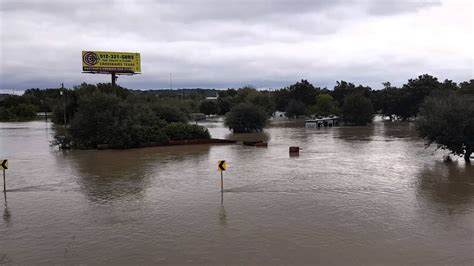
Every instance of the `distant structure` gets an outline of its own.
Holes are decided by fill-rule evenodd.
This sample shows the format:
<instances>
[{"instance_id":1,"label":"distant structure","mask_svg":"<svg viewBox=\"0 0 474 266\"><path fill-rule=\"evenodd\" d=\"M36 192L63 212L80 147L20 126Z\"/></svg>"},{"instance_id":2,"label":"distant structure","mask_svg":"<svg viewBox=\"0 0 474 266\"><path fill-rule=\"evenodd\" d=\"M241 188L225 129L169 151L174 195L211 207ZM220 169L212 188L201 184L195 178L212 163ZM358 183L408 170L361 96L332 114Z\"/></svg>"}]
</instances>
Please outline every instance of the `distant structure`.
<instances>
[{"instance_id":1,"label":"distant structure","mask_svg":"<svg viewBox=\"0 0 474 266\"><path fill-rule=\"evenodd\" d=\"M305 120L305 127L308 128L313 128L330 127L337 126L341 124L342 120L340 117L335 116L333 117L326 117L315 119Z\"/></svg>"},{"instance_id":2,"label":"distant structure","mask_svg":"<svg viewBox=\"0 0 474 266\"><path fill-rule=\"evenodd\" d=\"M217 100L218 99L218 95L217 92L215 96L206 97L205 100Z\"/></svg>"}]
</instances>

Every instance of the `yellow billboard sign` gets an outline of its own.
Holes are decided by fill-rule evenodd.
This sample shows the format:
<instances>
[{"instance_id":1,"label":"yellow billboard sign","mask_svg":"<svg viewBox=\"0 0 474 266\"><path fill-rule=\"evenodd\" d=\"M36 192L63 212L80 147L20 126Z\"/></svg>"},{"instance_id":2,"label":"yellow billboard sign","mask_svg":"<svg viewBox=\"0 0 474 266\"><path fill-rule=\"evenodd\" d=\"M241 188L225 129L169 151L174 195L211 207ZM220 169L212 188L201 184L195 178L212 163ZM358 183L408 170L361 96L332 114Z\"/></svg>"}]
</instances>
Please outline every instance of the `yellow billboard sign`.
<instances>
[{"instance_id":1,"label":"yellow billboard sign","mask_svg":"<svg viewBox=\"0 0 474 266\"><path fill-rule=\"evenodd\" d=\"M82 51L82 63L83 71L89 72L130 73L141 73L141 68L140 53L115 52L99 51Z\"/></svg>"}]
</instances>

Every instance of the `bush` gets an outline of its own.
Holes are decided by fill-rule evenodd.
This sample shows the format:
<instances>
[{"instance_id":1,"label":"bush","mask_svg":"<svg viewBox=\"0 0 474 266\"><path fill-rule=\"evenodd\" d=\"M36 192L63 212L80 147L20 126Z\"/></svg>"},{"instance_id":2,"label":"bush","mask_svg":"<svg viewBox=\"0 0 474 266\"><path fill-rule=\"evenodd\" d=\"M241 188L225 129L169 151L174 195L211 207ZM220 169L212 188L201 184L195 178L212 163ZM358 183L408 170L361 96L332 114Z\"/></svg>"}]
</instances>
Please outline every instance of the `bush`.
<instances>
[{"instance_id":1,"label":"bush","mask_svg":"<svg viewBox=\"0 0 474 266\"><path fill-rule=\"evenodd\" d=\"M342 108L342 112L344 120L349 124L356 125L365 125L372 122L374 114L374 110L373 107L372 102L361 93L356 92L349 95L345 98L344 103Z\"/></svg>"},{"instance_id":2,"label":"bush","mask_svg":"<svg viewBox=\"0 0 474 266\"><path fill-rule=\"evenodd\" d=\"M267 123L267 117L265 111L258 107L252 104L248 103L240 103L228 113L225 119L225 125L235 133L244 133L257 131L262 131Z\"/></svg>"},{"instance_id":3,"label":"bush","mask_svg":"<svg viewBox=\"0 0 474 266\"><path fill-rule=\"evenodd\" d=\"M209 131L205 127L197 125L184 123L171 123L165 127L164 131L167 136L170 140L180 140L201 139L209 139L210 137Z\"/></svg>"}]
</instances>

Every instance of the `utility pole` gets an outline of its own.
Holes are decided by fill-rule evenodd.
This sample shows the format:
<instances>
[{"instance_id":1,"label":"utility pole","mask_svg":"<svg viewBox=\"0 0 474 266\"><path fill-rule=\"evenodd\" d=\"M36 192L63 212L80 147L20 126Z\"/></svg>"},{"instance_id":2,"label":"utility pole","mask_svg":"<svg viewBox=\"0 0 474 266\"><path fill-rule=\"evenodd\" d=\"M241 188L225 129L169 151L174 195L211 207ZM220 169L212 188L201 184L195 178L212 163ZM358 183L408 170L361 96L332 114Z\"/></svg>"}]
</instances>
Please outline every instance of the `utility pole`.
<instances>
[{"instance_id":1,"label":"utility pole","mask_svg":"<svg viewBox=\"0 0 474 266\"><path fill-rule=\"evenodd\" d=\"M64 121L64 125L65 127L67 122L66 115L66 107L65 98L64 85L65 84L61 83L61 89L60 93L63 97L63 109Z\"/></svg>"},{"instance_id":2,"label":"utility pole","mask_svg":"<svg viewBox=\"0 0 474 266\"><path fill-rule=\"evenodd\" d=\"M170 85L170 90L174 89L172 87L172 73L170 73L169 78L169 85L170 83L169 87Z\"/></svg>"}]
</instances>

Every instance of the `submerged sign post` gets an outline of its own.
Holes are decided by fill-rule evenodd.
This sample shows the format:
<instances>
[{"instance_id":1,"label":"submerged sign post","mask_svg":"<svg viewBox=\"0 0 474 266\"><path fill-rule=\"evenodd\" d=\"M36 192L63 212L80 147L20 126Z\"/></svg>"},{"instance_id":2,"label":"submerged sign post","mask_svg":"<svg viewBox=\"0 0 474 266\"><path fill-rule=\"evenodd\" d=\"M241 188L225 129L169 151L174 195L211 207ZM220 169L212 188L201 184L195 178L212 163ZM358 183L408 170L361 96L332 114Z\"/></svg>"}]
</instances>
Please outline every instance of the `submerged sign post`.
<instances>
[{"instance_id":1,"label":"submerged sign post","mask_svg":"<svg viewBox=\"0 0 474 266\"><path fill-rule=\"evenodd\" d=\"M83 73L102 74L111 74L112 82L112 86L115 91L115 82L117 78L117 75L132 75L141 73L141 62L140 53L119 52L99 51L82 51L82 67Z\"/></svg>"},{"instance_id":2,"label":"submerged sign post","mask_svg":"<svg viewBox=\"0 0 474 266\"><path fill-rule=\"evenodd\" d=\"M5 170L9 169L8 168L8 160L6 159L2 159L4 160L0 160L0 167L3 171L3 177L4 189L4 193L6 193L6 185Z\"/></svg>"},{"instance_id":3,"label":"submerged sign post","mask_svg":"<svg viewBox=\"0 0 474 266\"><path fill-rule=\"evenodd\" d=\"M218 169L217 169L221 174L221 192L223 192L223 172L226 171L227 167L227 164L225 160L219 160L218 163Z\"/></svg>"}]
</instances>

